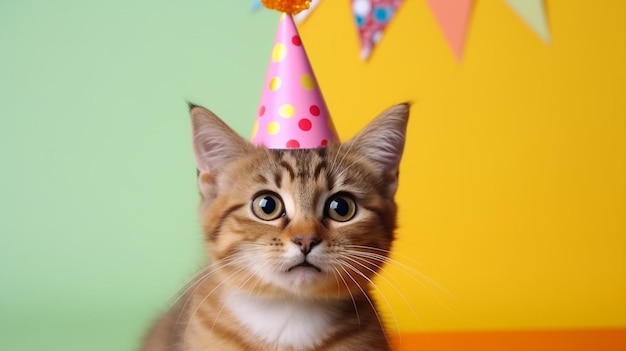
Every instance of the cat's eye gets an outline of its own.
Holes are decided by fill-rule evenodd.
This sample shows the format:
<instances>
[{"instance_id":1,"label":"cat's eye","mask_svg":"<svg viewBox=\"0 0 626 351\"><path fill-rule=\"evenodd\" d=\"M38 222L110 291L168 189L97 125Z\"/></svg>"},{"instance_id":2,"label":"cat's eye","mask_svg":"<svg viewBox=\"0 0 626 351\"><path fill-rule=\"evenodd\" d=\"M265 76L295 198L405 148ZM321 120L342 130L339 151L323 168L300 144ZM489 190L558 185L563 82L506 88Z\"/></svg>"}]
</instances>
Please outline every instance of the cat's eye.
<instances>
[{"instance_id":1,"label":"cat's eye","mask_svg":"<svg viewBox=\"0 0 626 351\"><path fill-rule=\"evenodd\" d=\"M264 192L259 194L253 199L252 206L252 210L255 215L259 218L263 220L269 221L274 220L284 215L284 206L282 201L280 197L276 194L269 192Z\"/></svg>"},{"instance_id":2,"label":"cat's eye","mask_svg":"<svg viewBox=\"0 0 626 351\"><path fill-rule=\"evenodd\" d=\"M326 216L336 221L345 222L353 218L356 213L357 206L355 202L352 197L346 194L340 193L330 198L327 202L325 212Z\"/></svg>"}]
</instances>

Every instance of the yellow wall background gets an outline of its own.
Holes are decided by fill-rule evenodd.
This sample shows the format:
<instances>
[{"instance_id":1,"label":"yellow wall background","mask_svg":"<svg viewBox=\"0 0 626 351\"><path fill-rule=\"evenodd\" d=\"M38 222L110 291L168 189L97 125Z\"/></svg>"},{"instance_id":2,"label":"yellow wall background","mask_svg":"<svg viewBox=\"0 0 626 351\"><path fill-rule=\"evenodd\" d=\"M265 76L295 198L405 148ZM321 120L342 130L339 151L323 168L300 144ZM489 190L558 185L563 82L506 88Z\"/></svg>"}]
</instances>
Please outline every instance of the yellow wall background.
<instances>
[{"instance_id":1,"label":"yellow wall background","mask_svg":"<svg viewBox=\"0 0 626 351\"><path fill-rule=\"evenodd\" d=\"M402 169L399 195L400 225L394 258L421 272L421 276L397 264L391 265L379 284L384 297L379 299L390 325L405 331L595 328L626 327L626 19L626 2L547 0L546 7L552 42L546 45L503 1L476 1L463 59L457 63L425 1L407 0L385 33L383 39L368 62L360 61L357 38L347 1L323 1L300 29L337 127L344 140L353 135L377 113L395 102L414 101Z\"/></svg>"}]
</instances>

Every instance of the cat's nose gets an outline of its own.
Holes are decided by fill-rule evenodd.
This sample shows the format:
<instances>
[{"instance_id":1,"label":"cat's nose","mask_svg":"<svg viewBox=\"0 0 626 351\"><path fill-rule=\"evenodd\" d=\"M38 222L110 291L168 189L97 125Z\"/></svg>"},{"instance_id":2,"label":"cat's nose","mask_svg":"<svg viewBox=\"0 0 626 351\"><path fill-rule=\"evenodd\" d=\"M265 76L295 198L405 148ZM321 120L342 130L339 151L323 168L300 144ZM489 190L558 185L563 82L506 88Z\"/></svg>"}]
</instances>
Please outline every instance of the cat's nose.
<instances>
[{"instance_id":1,"label":"cat's nose","mask_svg":"<svg viewBox=\"0 0 626 351\"><path fill-rule=\"evenodd\" d=\"M297 236L292 239L292 240L295 244L299 246L303 254L306 255L310 253L313 247L320 243L322 239L318 236Z\"/></svg>"}]
</instances>

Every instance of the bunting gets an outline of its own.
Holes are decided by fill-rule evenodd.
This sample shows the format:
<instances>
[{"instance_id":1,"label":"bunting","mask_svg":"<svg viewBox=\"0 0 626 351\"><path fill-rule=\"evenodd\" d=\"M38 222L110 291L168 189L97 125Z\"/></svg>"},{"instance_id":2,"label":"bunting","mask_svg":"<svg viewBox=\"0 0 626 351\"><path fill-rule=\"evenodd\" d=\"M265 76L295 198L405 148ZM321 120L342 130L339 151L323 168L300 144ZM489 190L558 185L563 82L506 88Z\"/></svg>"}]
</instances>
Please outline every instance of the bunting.
<instances>
[{"instance_id":1,"label":"bunting","mask_svg":"<svg viewBox=\"0 0 626 351\"><path fill-rule=\"evenodd\" d=\"M473 7L473 0L426 0L442 31L444 36L447 41L449 46L457 60L461 60L469 26L471 12Z\"/></svg>"},{"instance_id":2,"label":"bunting","mask_svg":"<svg viewBox=\"0 0 626 351\"><path fill-rule=\"evenodd\" d=\"M380 41L388 25L397 13L404 0L350 0L350 5L360 44L360 56L364 61L369 59L376 46ZM439 27L451 51L459 63L462 59L468 36L472 14L476 0L425 0ZM503 0L546 44L551 41L545 7L545 0ZM311 0L310 8L294 16L295 23L301 23L309 16L322 0ZM260 0L252 0L251 10L255 11L263 7Z\"/></svg>"},{"instance_id":3,"label":"bunting","mask_svg":"<svg viewBox=\"0 0 626 351\"><path fill-rule=\"evenodd\" d=\"M545 9L544 0L504 0L518 15L523 20L542 38L544 42L549 43L551 39L548 27Z\"/></svg>"}]
</instances>

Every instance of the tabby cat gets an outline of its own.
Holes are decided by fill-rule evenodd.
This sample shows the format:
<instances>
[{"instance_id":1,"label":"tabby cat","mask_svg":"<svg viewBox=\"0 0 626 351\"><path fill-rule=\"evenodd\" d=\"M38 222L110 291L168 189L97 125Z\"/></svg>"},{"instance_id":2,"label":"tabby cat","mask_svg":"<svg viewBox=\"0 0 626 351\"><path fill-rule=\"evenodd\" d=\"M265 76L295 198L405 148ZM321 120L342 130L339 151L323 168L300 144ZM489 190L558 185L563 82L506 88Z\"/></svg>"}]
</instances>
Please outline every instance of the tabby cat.
<instances>
[{"instance_id":1,"label":"tabby cat","mask_svg":"<svg viewBox=\"0 0 626 351\"><path fill-rule=\"evenodd\" d=\"M154 325L144 342L142 350L157 351L233 350L278 351L329 351L390 350L381 319L369 292L371 281L386 260L393 241L396 224L396 208L394 197L398 182L398 169L404 145L409 109L409 104L399 104L386 110L349 141L317 149L272 150L250 144L207 109L192 105L190 112L193 128L193 147L198 170L198 181L201 199L199 211L211 263L188 285L174 307Z\"/></svg>"}]
</instances>

